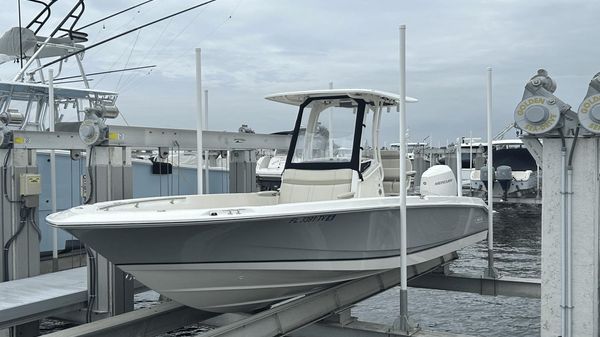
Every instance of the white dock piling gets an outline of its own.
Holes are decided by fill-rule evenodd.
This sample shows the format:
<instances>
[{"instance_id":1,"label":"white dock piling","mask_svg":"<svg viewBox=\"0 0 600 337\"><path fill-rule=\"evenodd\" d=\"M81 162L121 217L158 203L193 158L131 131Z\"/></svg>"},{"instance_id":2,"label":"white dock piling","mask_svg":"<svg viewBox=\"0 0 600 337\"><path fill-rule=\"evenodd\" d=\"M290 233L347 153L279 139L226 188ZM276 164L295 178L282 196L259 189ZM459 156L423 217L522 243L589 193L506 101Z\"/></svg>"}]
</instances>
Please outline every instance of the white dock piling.
<instances>
[{"instance_id":1,"label":"white dock piling","mask_svg":"<svg viewBox=\"0 0 600 337\"><path fill-rule=\"evenodd\" d=\"M488 265L487 276L493 278L496 276L494 268L493 239L493 199L494 171L493 167L492 126L491 115L492 117L492 69L490 66L487 70L487 93L486 97L487 115L487 156L488 184L487 188L488 194Z\"/></svg>"},{"instance_id":2,"label":"white dock piling","mask_svg":"<svg viewBox=\"0 0 600 337\"><path fill-rule=\"evenodd\" d=\"M201 48L195 48L196 62L196 83L197 115L197 192L199 195L203 194L203 162L202 153L203 146L202 142L203 130L203 111L202 96L201 65Z\"/></svg>"},{"instance_id":3,"label":"white dock piling","mask_svg":"<svg viewBox=\"0 0 600 337\"><path fill-rule=\"evenodd\" d=\"M399 171L399 186L400 208L400 250L401 254L400 277L400 311L398 323L396 327L402 332L408 332L410 328L408 317L407 280L407 236L406 199L406 103L406 62L405 41L406 25L400 25L400 51L399 55L400 73L400 87L399 93L400 97L399 106L400 113L399 120L399 138L400 142Z\"/></svg>"},{"instance_id":4,"label":"white dock piling","mask_svg":"<svg viewBox=\"0 0 600 337\"><path fill-rule=\"evenodd\" d=\"M57 205L56 200L57 196L56 187L56 160L55 151L53 148L50 152L50 171L51 199L51 209L52 213L57 213ZM49 132L55 132L55 117L54 86L54 70L49 68L49 96L48 100L49 114ZM58 229L55 227L52 228L52 248L53 270L57 272L58 262Z\"/></svg>"},{"instance_id":5,"label":"white dock piling","mask_svg":"<svg viewBox=\"0 0 600 337\"><path fill-rule=\"evenodd\" d=\"M542 172L543 172L542 193L544 204L542 212L542 257L541 329L541 337L561 336L561 311L570 311L571 317L570 327L565 327L565 331L572 330L571 336L598 336L600 331L599 306L599 232L600 212L598 206L598 197L600 193L600 184L597 178L600 173L600 146L598 138L579 138L575 150L572 177L572 189L566 191L575 191L572 195L572 205L570 214L572 218L571 238L572 270L571 287L573 291L571 300L562 305L561 264L561 237L563 232L561 226L561 185L556 183L561 179L561 140L556 138L544 138ZM567 149L571 148L573 138L566 138ZM569 307L563 309L564 304Z\"/></svg>"},{"instance_id":6,"label":"white dock piling","mask_svg":"<svg viewBox=\"0 0 600 337\"><path fill-rule=\"evenodd\" d=\"M210 164L209 155L209 151L207 150L205 151L204 152L204 157L206 161L205 176L205 184L206 194L210 194L210 172L209 168ZM208 130L208 90L204 90L204 115L203 113L204 119L203 126L204 130Z\"/></svg>"}]
</instances>

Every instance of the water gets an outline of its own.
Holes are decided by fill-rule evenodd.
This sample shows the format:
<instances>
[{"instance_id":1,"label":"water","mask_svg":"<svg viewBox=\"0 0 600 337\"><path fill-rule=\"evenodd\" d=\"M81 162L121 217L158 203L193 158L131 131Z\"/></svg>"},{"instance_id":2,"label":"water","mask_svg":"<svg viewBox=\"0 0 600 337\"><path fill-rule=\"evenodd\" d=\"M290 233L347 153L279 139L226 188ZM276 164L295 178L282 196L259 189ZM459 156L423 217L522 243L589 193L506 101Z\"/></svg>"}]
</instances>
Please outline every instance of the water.
<instances>
[{"instance_id":1,"label":"water","mask_svg":"<svg viewBox=\"0 0 600 337\"><path fill-rule=\"evenodd\" d=\"M479 336L540 336L540 300L499 296L495 297L455 292L409 288L409 305L410 317L425 330L448 332ZM531 206L497 208L494 215L495 267L501 275L518 277L539 278L541 266L540 250L541 246L541 216L539 207ZM394 288L357 304L351 312L361 320L391 325L398 316L399 306L398 288ZM480 274L487 265L487 242L481 242L476 245L459 251L460 259L452 263L451 270L457 272ZM209 328L198 325L192 325L160 336L163 337L201 336ZM136 309L151 306L157 303L158 295L154 291L135 295ZM43 334L70 327L61 322L45 319L42 323Z\"/></svg>"},{"instance_id":2,"label":"water","mask_svg":"<svg viewBox=\"0 0 600 337\"><path fill-rule=\"evenodd\" d=\"M429 330L448 332L479 336L540 336L540 300L500 296L495 297L464 293L435 290L409 288L409 307L410 317L424 329ZM501 208L494 214L495 267L501 275L518 277L539 278L541 269L541 219L540 208L532 206ZM353 314L362 320L391 325L398 315L399 307L398 288L394 288L358 304L353 310ZM479 273L487 266L487 242L486 241L459 251L460 259L451 265L451 270L456 272Z\"/></svg>"}]
</instances>

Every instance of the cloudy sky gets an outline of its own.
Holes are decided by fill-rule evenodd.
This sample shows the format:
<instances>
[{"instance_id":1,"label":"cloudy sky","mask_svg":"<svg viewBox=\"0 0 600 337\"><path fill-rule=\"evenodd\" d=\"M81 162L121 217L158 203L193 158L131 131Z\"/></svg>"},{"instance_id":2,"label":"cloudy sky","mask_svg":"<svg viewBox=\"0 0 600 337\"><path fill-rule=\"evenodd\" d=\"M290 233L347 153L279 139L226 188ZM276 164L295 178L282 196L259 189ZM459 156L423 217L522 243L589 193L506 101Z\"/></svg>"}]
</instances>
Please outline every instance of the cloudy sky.
<instances>
[{"instance_id":1,"label":"cloudy sky","mask_svg":"<svg viewBox=\"0 0 600 337\"><path fill-rule=\"evenodd\" d=\"M327 88L331 81L337 89L343 87L379 89L394 92L398 90L398 26L407 24L407 95L420 99L420 103L409 105L407 118L412 142L431 136L435 146L471 133L485 138L485 93L486 67L494 69L494 134L513 121L512 112L522 96L524 83L540 68L545 68L558 83L557 96L577 109L586 92L589 81L600 69L600 44L596 43L600 1L516 1L418 1L218 0L213 3L93 49L85 53L84 64L87 72L92 72L146 65L157 65L153 70L94 77L93 88L120 91L119 106L130 124L161 127L192 128L195 124L195 48L202 47L204 88L209 90L209 129L234 131L242 124L248 124L258 132L273 132L292 128L296 109L262 99L267 94L284 91ZM201 2L155 0L140 8L86 29L92 43ZM78 27L143 1L103 0L87 1L85 14ZM0 31L18 25L17 0L4 0L0 18ZM60 0L54 5L53 18L40 35L48 34L76 0ZM397 113L384 116L383 142L393 142L398 140ZM22 1L23 25L27 24L40 8L34 3ZM18 69L18 65L9 62L0 66L0 78L7 81ZM66 76L77 71L71 61L62 73Z\"/></svg>"}]
</instances>

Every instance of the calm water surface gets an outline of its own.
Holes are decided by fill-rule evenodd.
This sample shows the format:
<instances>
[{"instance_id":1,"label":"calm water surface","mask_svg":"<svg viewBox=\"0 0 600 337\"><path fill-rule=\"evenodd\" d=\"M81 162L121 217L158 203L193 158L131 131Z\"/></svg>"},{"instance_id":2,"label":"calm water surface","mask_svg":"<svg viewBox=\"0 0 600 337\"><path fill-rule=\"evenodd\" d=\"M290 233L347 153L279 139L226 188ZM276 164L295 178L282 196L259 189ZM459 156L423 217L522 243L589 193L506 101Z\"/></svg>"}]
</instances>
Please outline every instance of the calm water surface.
<instances>
[{"instance_id":1,"label":"calm water surface","mask_svg":"<svg viewBox=\"0 0 600 337\"><path fill-rule=\"evenodd\" d=\"M495 297L455 292L409 288L409 309L411 318L424 329L480 336L540 336L540 300L500 296ZM541 243L541 214L539 208L531 206L499 208L494 215L495 266L500 275L533 278L540 278L541 259L540 255ZM353 314L363 320L387 324L392 324L399 312L398 288L394 288L358 304L353 310ZM487 242L482 242L476 245L459 251L460 259L451 265L451 270L457 272L480 273L487 265Z\"/></svg>"},{"instance_id":2,"label":"calm water surface","mask_svg":"<svg viewBox=\"0 0 600 337\"><path fill-rule=\"evenodd\" d=\"M425 330L441 331L479 336L539 336L540 300L499 296L495 297L455 292L409 288L409 308L411 318ZM534 206L500 207L494 215L495 265L501 275L532 278L540 278L541 217L540 209ZM394 288L360 303L353 308L353 315L362 320L386 324L392 324L398 315L399 305L398 288ZM451 271L480 274L487 265L487 242L482 242L476 245L459 251L460 259L452 263ZM209 329L196 324L162 335L162 337L200 336ZM136 309L151 306L157 303L159 295L153 291L136 295ZM43 320L41 329L46 333L70 327L71 325L52 320Z\"/></svg>"}]
</instances>

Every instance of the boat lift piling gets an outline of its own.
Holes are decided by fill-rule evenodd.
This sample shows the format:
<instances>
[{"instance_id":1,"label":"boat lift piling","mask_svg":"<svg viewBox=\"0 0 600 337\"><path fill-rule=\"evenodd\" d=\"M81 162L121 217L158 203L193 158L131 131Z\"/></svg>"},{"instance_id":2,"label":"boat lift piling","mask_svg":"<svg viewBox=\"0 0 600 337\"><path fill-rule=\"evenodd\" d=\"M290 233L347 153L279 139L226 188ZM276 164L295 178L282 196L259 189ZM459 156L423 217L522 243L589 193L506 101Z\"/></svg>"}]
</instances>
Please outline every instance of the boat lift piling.
<instances>
[{"instance_id":1,"label":"boat lift piling","mask_svg":"<svg viewBox=\"0 0 600 337\"><path fill-rule=\"evenodd\" d=\"M133 199L131 151L129 147L113 146L96 146L87 150L89 168L87 172L91 172L91 176L87 177L90 188L88 197L91 203L106 201L128 199ZM95 289L89 289L95 298L92 317L104 317L113 316L133 310L133 279L102 256L94 252L95 264L90 264L88 259L88 266L95 266L95 270L88 269L91 284L95 285Z\"/></svg>"},{"instance_id":2,"label":"boat lift piling","mask_svg":"<svg viewBox=\"0 0 600 337\"><path fill-rule=\"evenodd\" d=\"M202 87L201 64L201 48L195 48L196 64L196 97L197 119L196 133L197 133L196 139L197 145L197 193L200 195L204 193L203 184L203 174L202 176L203 162L202 154L203 146L203 142L204 119L202 99Z\"/></svg>"},{"instance_id":3,"label":"boat lift piling","mask_svg":"<svg viewBox=\"0 0 600 337\"><path fill-rule=\"evenodd\" d=\"M54 69L49 69L48 71L49 105L48 103L49 111L49 132L55 132L55 123L56 117L54 93ZM50 150L50 156L51 184L50 182L51 190L51 209L54 214L57 210L57 204L56 200L57 196L56 185L56 161L55 150ZM53 271L58 271L58 228L52 228L52 265Z\"/></svg>"},{"instance_id":4,"label":"boat lift piling","mask_svg":"<svg viewBox=\"0 0 600 337\"><path fill-rule=\"evenodd\" d=\"M406 198L407 194L406 185L406 86L406 26L401 24L399 39L400 46L399 51L400 81L399 86L399 93L400 97L399 104L399 136L400 140L399 173L399 192L400 202L399 223L400 229L399 233L400 237L400 255L401 259L400 270L400 282L399 301L400 301L398 321L394 323L394 328L406 335L410 335L414 329L411 325L408 314L407 251L407 235Z\"/></svg>"},{"instance_id":5,"label":"boat lift piling","mask_svg":"<svg viewBox=\"0 0 600 337\"><path fill-rule=\"evenodd\" d=\"M494 268L493 232L493 186L494 182L493 167L493 149L492 144L493 140L492 135L492 96L492 67L487 67L486 104L487 126L487 149L488 147L487 156L487 162L488 180L487 191L488 201L487 199L488 207L488 254L487 259L488 265L486 273L486 276L490 278L496 278L497 274Z\"/></svg>"},{"instance_id":6,"label":"boat lift piling","mask_svg":"<svg viewBox=\"0 0 600 337\"><path fill-rule=\"evenodd\" d=\"M205 171L204 169L205 177L205 190L207 194L210 193L210 168L209 151L205 149L204 153ZM208 90L204 90L204 111L203 115L204 119L203 126L203 131L208 130Z\"/></svg>"},{"instance_id":7,"label":"boat lift piling","mask_svg":"<svg viewBox=\"0 0 600 337\"><path fill-rule=\"evenodd\" d=\"M457 138L456 145L455 144L456 162L456 173L457 181L456 179L457 185L457 194L458 196L462 196L462 153L461 142L460 138Z\"/></svg>"},{"instance_id":8,"label":"boat lift piling","mask_svg":"<svg viewBox=\"0 0 600 337\"><path fill-rule=\"evenodd\" d=\"M600 264L598 239L600 235L598 225L600 218L598 203L600 196L600 140L600 76L596 73L589 85L588 91L577 112L572 111L570 106L554 95L556 84L544 69L540 69L525 86L522 100L515 109L514 116L517 127L524 131L523 140L543 171L542 241L541 300L541 337L597 336L600 331L600 318L598 311L600 301L599 286Z\"/></svg>"},{"instance_id":9,"label":"boat lift piling","mask_svg":"<svg viewBox=\"0 0 600 337\"><path fill-rule=\"evenodd\" d=\"M0 258L0 282L24 279L38 275L40 268L40 256L39 237L31 222L23 217L23 205L19 199L23 192L19 177L27 175L33 178L39 172L35 158L35 151L23 149L12 149L0 148L0 169L2 173L0 205L0 241L2 245L2 258ZM38 322L30 321L12 328L13 335L33 336L38 334ZM27 197L29 206L38 208L39 203L39 195L31 191ZM37 212L32 212L33 219L38 223ZM0 337L4 332L0 327Z\"/></svg>"}]
</instances>

